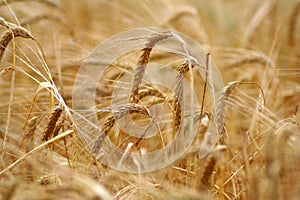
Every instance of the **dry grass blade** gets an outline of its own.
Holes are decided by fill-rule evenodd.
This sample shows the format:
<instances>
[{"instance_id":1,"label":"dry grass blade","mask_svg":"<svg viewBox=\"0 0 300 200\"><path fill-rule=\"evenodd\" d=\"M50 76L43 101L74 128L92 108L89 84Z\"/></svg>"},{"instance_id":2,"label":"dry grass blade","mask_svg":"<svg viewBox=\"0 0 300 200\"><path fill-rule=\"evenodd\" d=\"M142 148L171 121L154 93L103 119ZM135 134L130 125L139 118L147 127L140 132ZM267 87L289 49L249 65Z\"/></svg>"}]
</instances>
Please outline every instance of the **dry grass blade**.
<instances>
[{"instance_id":1,"label":"dry grass blade","mask_svg":"<svg viewBox=\"0 0 300 200\"><path fill-rule=\"evenodd\" d=\"M206 56L206 67L205 76L205 80L203 88L204 88L203 91L202 104L201 102L200 116L202 116L203 111L204 107L205 95L206 95L207 83L208 73L209 65L210 57L210 53L207 53Z\"/></svg>"},{"instance_id":2,"label":"dry grass blade","mask_svg":"<svg viewBox=\"0 0 300 200\"><path fill-rule=\"evenodd\" d=\"M1 171L0 172L0 176L7 172L9 170L13 168L27 157L33 153L34 153L39 150L40 150L45 147L66 137L74 133L73 130L68 130L51 139L46 142L45 142L40 145L36 147L19 158L10 165Z\"/></svg>"},{"instance_id":3,"label":"dry grass blade","mask_svg":"<svg viewBox=\"0 0 300 200\"><path fill-rule=\"evenodd\" d=\"M11 120L11 116L12 108L14 101L13 101L15 90L15 84L16 74L15 70L13 70L10 84L10 91L9 100L7 116L6 125L4 136L2 149L1 156L4 157L6 153L6 147L8 136L9 128Z\"/></svg>"},{"instance_id":4,"label":"dry grass blade","mask_svg":"<svg viewBox=\"0 0 300 200\"><path fill-rule=\"evenodd\" d=\"M10 27L13 26L15 25L13 24L12 24L6 21L4 18L0 17L0 25L6 27L8 29L12 28Z\"/></svg>"}]
</instances>

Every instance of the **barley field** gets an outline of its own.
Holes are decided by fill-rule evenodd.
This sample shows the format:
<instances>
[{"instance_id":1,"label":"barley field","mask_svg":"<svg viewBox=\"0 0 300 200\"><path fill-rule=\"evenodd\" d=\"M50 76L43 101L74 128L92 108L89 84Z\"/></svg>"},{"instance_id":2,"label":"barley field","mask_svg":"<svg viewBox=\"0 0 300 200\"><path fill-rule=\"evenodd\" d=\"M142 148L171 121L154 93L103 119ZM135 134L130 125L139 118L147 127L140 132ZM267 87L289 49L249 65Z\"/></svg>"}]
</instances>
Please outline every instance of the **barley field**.
<instances>
[{"instance_id":1,"label":"barley field","mask_svg":"<svg viewBox=\"0 0 300 200\"><path fill-rule=\"evenodd\" d=\"M0 185L0 200L19 199L37 200L46 199L88 199L92 200L129 199L208 200L300 199L300 0L294 0L152 0L146 1L120 0L0 0Z\"/></svg>"}]
</instances>

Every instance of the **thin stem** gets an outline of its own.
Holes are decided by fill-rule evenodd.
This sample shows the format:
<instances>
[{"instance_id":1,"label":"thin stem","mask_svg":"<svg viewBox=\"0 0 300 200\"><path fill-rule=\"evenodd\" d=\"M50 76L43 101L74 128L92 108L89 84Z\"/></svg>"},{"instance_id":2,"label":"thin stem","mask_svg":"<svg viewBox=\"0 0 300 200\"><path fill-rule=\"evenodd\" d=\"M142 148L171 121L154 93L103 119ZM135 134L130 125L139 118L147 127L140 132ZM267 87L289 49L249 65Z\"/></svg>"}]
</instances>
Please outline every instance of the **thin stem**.
<instances>
[{"instance_id":1,"label":"thin stem","mask_svg":"<svg viewBox=\"0 0 300 200\"><path fill-rule=\"evenodd\" d=\"M201 106L200 118L202 115L204 107L204 103L206 94L207 82L208 73L209 65L210 53L207 53L206 56L206 62L205 77L205 81L204 85L203 94Z\"/></svg>"}]
</instances>

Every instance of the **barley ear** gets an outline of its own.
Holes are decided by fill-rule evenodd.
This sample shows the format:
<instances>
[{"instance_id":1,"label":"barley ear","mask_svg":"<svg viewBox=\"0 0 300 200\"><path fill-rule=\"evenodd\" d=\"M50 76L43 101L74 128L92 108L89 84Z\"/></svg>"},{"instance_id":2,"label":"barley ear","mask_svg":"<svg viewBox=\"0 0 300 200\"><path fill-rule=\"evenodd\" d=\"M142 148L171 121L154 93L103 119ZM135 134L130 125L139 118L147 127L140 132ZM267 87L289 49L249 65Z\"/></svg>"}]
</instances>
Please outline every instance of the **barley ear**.
<instances>
[{"instance_id":1,"label":"barley ear","mask_svg":"<svg viewBox=\"0 0 300 200\"><path fill-rule=\"evenodd\" d=\"M0 62L2 58L6 48L11 40L14 38L19 37L27 39L31 39L35 41L36 41L34 37L31 35L29 31L24 28L10 23L5 21L3 18L0 18L0 25L1 25L7 28L9 30L4 31L1 37L0 38Z\"/></svg>"},{"instance_id":2,"label":"barley ear","mask_svg":"<svg viewBox=\"0 0 300 200\"><path fill-rule=\"evenodd\" d=\"M55 106L50 113L49 120L47 125L43 132L42 137L42 141L47 141L53 137L54 132L57 125L57 122L63 110L59 105L57 106Z\"/></svg>"}]
</instances>

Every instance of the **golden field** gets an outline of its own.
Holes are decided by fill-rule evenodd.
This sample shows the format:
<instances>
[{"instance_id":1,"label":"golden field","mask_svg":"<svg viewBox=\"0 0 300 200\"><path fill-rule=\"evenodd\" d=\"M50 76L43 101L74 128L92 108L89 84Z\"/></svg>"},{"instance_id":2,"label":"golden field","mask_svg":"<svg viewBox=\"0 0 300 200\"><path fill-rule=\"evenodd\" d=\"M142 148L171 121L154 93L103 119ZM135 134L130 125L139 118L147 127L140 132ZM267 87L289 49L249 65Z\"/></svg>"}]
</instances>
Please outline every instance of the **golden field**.
<instances>
[{"instance_id":1,"label":"golden field","mask_svg":"<svg viewBox=\"0 0 300 200\"><path fill-rule=\"evenodd\" d=\"M246 0L242 1L234 0L153 0L149 1L119 0L0 0L0 157L0 199L183 199L300 199L300 107L300 2L296 0ZM175 48L177 43L167 43L169 35L161 39L156 34L129 40L118 40L110 44L115 51L106 53L113 55L119 50L136 45L141 48L118 57L104 70L100 78L94 74L98 84L92 101L96 109L91 111L87 105L92 97L81 95L77 97L74 89L80 74L80 70L94 54L96 46L110 40L113 35L123 32L134 34L133 29L146 27L156 27L181 33L193 39L205 52L200 51L201 64L192 64L187 54L181 55L161 52L157 46L169 45ZM193 141L178 158L164 167L144 173L120 171L101 161L101 137L97 135L98 130L120 150L126 154L116 159L109 155L103 155L120 166L130 155L135 153L143 155L167 147L180 131L188 134L194 124L198 124ZM170 68L192 85L196 98L189 101L190 90L185 90L179 79L174 82L175 92L148 79L140 67L144 65L148 74L152 62L159 63ZM151 124L159 130L153 137L134 138L119 127L118 121L126 125L125 115L142 127ZM171 74L166 68L153 77L161 81L171 79ZM158 105L164 108L164 113L151 116L157 111L149 108ZM82 124L90 118L90 114L96 116L96 122L88 126ZM186 112L197 107L192 123ZM211 75L211 66L215 66L221 78ZM217 94L212 94L213 83L220 86ZM75 120L81 111L82 123ZM209 141L209 134L214 134L218 137ZM165 158L155 158L157 163L164 162ZM201 148L207 148L206 153L201 157ZM117 96L117 91L126 97ZM186 45L192 52L194 47ZM222 111L214 110L217 105ZM166 157L176 155L166 153Z\"/></svg>"}]
</instances>

